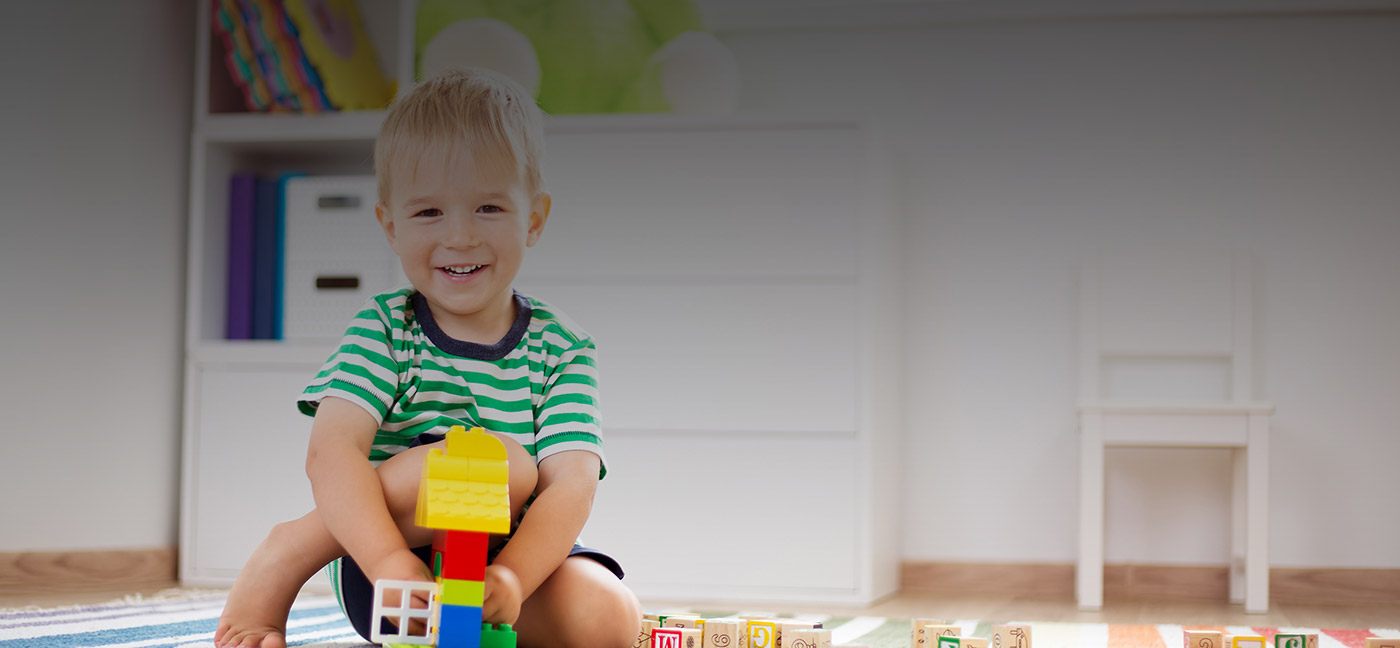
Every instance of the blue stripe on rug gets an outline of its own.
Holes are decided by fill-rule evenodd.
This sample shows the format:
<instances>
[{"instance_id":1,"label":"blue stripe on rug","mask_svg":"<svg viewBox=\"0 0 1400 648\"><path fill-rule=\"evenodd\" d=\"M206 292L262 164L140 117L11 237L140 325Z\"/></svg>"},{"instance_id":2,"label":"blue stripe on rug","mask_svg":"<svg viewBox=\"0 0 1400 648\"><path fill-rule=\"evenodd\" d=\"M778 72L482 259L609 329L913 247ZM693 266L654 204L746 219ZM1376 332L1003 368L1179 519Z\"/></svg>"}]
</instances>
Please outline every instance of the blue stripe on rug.
<instances>
[{"instance_id":1,"label":"blue stripe on rug","mask_svg":"<svg viewBox=\"0 0 1400 648\"><path fill-rule=\"evenodd\" d=\"M226 600L226 595L219 594L196 598L187 598L171 600L153 600L119 601L99 604L66 606L57 608L9 609L0 610L0 625L13 625L15 620L20 619L45 618L76 614L111 612L131 613L140 611L143 606L163 606L180 605L192 607L221 604Z\"/></svg>"},{"instance_id":2,"label":"blue stripe on rug","mask_svg":"<svg viewBox=\"0 0 1400 648\"><path fill-rule=\"evenodd\" d=\"M136 604L129 604L116 608L69 608L32 613L28 615L13 615L9 618L0 618L0 631L34 625L43 625L35 621L51 623L86 621L105 619L112 620L152 613L165 613L186 612L206 608L222 608L225 599L221 597L214 601L191 601L150 604L146 608Z\"/></svg>"},{"instance_id":3,"label":"blue stripe on rug","mask_svg":"<svg viewBox=\"0 0 1400 648\"><path fill-rule=\"evenodd\" d=\"M85 646L155 640L166 638L173 640L187 635L206 634L211 642L223 601L217 601L204 612L197 609L184 611L197 617L191 620L95 631L63 632L62 627L111 619L85 619L49 624L41 622L0 630L0 637L9 636L14 639L0 640L0 647L21 646ZM344 618L335 602L331 600L328 604L294 609L289 616L289 633L296 634L340 628L353 632L348 620ZM298 620L311 620L316 617L330 617L322 621L315 621L304 627L294 626ZM45 625L53 625L56 632L44 632ZM134 620L143 615L136 615L122 620Z\"/></svg>"}]
</instances>

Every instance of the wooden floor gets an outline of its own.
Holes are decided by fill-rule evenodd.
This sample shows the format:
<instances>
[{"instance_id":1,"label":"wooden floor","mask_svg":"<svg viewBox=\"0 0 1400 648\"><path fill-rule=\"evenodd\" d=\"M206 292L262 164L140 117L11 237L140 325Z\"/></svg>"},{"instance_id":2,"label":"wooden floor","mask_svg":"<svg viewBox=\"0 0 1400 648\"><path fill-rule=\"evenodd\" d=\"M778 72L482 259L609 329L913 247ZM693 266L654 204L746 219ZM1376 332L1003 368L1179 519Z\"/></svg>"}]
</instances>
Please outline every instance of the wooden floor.
<instances>
[{"instance_id":1,"label":"wooden floor","mask_svg":"<svg viewBox=\"0 0 1400 648\"><path fill-rule=\"evenodd\" d=\"M708 602L643 600L647 610L678 608L702 610L721 609L894 617L918 617L960 619L1121 623L1126 624L1174 623L1209 625L1295 626L1341 628L1400 627L1400 605L1335 605L1275 603L1266 615L1246 615L1241 607L1213 601L1108 601L1103 611L1091 613L1079 612L1072 600L1063 600L991 595L957 596L906 593L897 595L865 608L846 608L828 605L755 603L740 601ZM31 606L45 607L106 602L131 594L152 595L178 585L172 581L136 589L99 589L19 594L0 592L0 608Z\"/></svg>"}]
</instances>

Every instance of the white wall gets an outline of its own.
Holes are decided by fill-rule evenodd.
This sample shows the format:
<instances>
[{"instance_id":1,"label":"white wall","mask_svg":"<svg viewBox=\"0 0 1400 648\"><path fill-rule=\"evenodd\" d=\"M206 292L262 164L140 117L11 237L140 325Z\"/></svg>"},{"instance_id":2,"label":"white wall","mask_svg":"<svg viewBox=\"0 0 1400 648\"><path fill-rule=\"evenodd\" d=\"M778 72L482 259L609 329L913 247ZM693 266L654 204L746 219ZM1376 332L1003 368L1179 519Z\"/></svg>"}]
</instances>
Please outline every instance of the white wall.
<instances>
[{"instance_id":1,"label":"white wall","mask_svg":"<svg viewBox=\"0 0 1400 648\"><path fill-rule=\"evenodd\" d=\"M1018 22L857 31L853 33L737 31L724 35L741 63L743 109L794 113L869 112L897 135L906 223L908 414L904 555L907 560L1069 562L1075 558L1076 466L1075 262L1089 249L1121 242L1216 243L1250 249L1260 260L1258 327L1259 392L1277 403L1273 441L1273 564L1280 566L1400 567L1399 424L1394 407L1400 388L1400 63L1400 14L1339 17L1251 17ZM1222 452L1116 452L1110 459L1107 558L1119 562L1224 564L1228 464Z\"/></svg>"},{"instance_id":2,"label":"white wall","mask_svg":"<svg viewBox=\"0 0 1400 648\"><path fill-rule=\"evenodd\" d=\"M163 547L175 545L178 481L181 297L194 4L178 0L90 1L0 4L0 224L0 412L3 465L0 469L0 551L84 548Z\"/></svg>"}]
</instances>

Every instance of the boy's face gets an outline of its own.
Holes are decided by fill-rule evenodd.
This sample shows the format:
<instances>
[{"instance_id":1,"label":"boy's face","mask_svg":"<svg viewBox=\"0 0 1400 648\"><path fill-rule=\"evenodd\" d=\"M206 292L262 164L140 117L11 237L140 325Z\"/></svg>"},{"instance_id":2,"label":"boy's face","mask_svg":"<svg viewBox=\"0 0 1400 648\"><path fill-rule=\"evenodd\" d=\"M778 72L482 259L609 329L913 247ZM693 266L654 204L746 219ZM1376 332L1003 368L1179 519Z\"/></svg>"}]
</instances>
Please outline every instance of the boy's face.
<instances>
[{"instance_id":1,"label":"boy's face","mask_svg":"<svg viewBox=\"0 0 1400 648\"><path fill-rule=\"evenodd\" d=\"M406 168L394 169L387 203L376 204L376 216L413 287L425 296L439 325L452 337L474 342L495 343L508 329L514 317L512 284L522 262L524 249L537 243L552 205L548 193L529 196L518 171L506 165L475 164L469 155L451 155L446 165L420 161L415 173Z\"/></svg>"}]
</instances>

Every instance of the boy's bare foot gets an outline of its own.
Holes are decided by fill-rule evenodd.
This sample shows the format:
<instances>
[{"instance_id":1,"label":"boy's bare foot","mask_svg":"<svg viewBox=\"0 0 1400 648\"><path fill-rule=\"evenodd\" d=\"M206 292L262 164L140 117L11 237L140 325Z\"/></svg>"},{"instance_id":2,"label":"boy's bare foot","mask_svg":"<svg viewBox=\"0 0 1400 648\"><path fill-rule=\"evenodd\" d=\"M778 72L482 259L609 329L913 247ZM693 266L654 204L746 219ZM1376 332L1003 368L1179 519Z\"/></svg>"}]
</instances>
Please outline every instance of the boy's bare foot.
<instances>
[{"instance_id":1,"label":"boy's bare foot","mask_svg":"<svg viewBox=\"0 0 1400 648\"><path fill-rule=\"evenodd\" d=\"M323 565L311 565L316 559L309 560L298 550L304 541L298 537L296 526L307 518L277 525L249 559L237 578L221 615L214 639L216 647L285 648L286 620L300 587Z\"/></svg>"}]
</instances>

